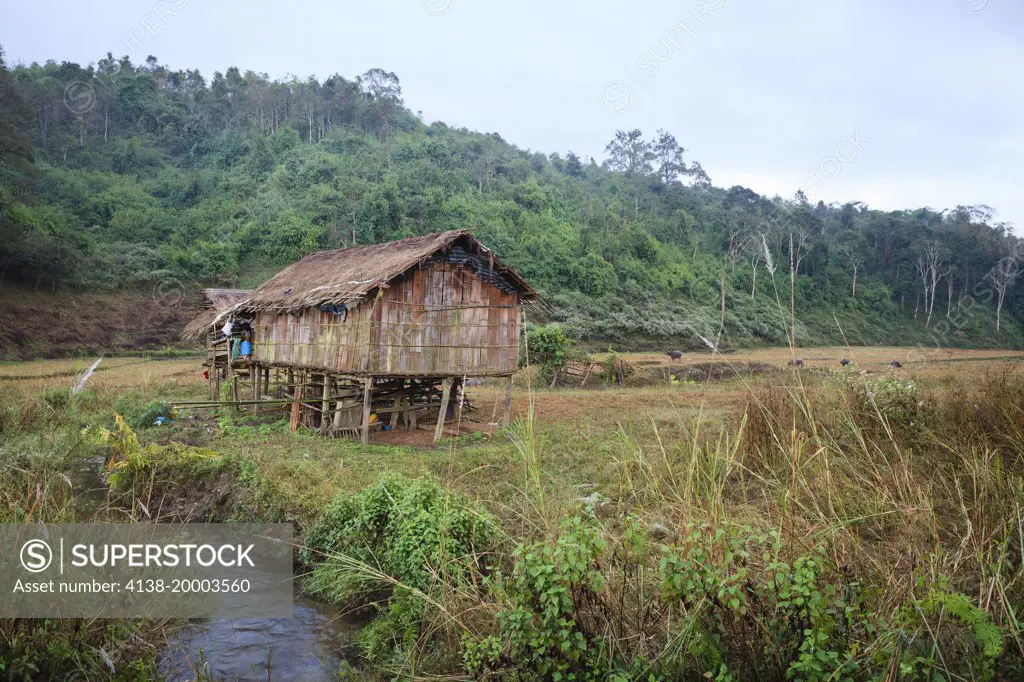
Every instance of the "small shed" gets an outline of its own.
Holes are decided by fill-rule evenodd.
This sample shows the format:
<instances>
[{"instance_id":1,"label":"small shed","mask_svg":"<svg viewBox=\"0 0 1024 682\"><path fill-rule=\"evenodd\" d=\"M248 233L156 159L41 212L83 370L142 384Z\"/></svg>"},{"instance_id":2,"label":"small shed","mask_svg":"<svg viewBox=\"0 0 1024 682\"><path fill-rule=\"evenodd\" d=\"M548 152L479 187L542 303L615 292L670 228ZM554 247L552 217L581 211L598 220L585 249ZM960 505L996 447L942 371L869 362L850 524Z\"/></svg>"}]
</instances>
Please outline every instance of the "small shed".
<instances>
[{"instance_id":1,"label":"small shed","mask_svg":"<svg viewBox=\"0 0 1024 682\"><path fill-rule=\"evenodd\" d=\"M218 316L250 295L250 290L215 288L202 289L202 306L200 312L186 325L181 334L182 340L193 342L204 340L208 334L214 332L213 325Z\"/></svg>"},{"instance_id":2,"label":"small shed","mask_svg":"<svg viewBox=\"0 0 1024 682\"><path fill-rule=\"evenodd\" d=\"M464 383L467 378L502 377L507 381L503 422L507 423L511 401L511 378L517 367L523 307L542 303L538 294L516 270L505 265L467 230L456 230L390 242L314 253L288 267L257 288L224 316L251 329L250 366L254 403L284 395L293 400L292 421L329 433L360 432L365 442L372 423L417 428L417 421L436 416L435 439L440 437L445 419L460 414Z\"/></svg>"}]
</instances>

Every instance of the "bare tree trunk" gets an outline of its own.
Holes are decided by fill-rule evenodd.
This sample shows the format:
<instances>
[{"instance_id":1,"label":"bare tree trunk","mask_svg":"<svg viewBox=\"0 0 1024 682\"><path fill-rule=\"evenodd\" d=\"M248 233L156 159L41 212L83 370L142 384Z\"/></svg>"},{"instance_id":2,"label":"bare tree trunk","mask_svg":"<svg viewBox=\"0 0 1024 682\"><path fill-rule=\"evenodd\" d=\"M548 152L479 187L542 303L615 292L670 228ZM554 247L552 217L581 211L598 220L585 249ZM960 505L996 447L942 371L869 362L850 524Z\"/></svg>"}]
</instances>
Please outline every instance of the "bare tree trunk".
<instances>
[{"instance_id":1,"label":"bare tree trunk","mask_svg":"<svg viewBox=\"0 0 1024 682\"><path fill-rule=\"evenodd\" d=\"M950 319L951 315L952 305L952 299L954 288L954 279L951 274L947 282L948 288L947 303L947 307L946 318Z\"/></svg>"},{"instance_id":2,"label":"bare tree trunk","mask_svg":"<svg viewBox=\"0 0 1024 682\"><path fill-rule=\"evenodd\" d=\"M721 292L721 303L720 326L715 343L716 348L720 346L721 337L724 330L724 324L726 308L725 270L724 267L721 272L721 282L720 286Z\"/></svg>"},{"instance_id":3,"label":"bare tree trunk","mask_svg":"<svg viewBox=\"0 0 1024 682\"><path fill-rule=\"evenodd\" d=\"M796 347L795 328L795 278L796 274L793 247L793 240L792 233L790 233L790 247L789 251L791 270L791 346L794 351Z\"/></svg>"}]
</instances>

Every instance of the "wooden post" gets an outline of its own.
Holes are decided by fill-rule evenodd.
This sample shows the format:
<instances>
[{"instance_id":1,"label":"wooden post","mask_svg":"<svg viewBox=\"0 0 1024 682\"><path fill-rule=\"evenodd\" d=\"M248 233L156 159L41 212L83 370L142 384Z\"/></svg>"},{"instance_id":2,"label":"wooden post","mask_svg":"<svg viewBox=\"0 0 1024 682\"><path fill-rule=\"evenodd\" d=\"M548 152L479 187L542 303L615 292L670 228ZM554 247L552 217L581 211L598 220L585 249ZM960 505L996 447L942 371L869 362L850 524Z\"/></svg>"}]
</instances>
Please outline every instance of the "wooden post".
<instances>
[{"instance_id":1,"label":"wooden post","mask_svg":"<svg viewBox=\"0 0 1024 682\"><path fill-rule=\"evenodd\" d=\"M335 409L333 417L333 426L336 428L340 427L341 423L342 407L343 403L343 399L339 398L335 404Z\"/></svg>"},{"instance_id":2,"label":"wooden post","mask_svg":"<svg viewBox=\"0 0 1024 682\"><path fill-rule=\"evenodd\" d=\"M291 408L289 424L290 431L296 431L298 425L300 409L300 402L302 395L302 386L296 386Z\"/></svg>"},{"instance_id":3,"label":"wooden post","mask_svg":"<svg viewBox=\"0 0 1024 682\"><path fill-rule=\"evenodd\" d=\"M393 429L397 426L401 410L405 403L405 389L403 388L398 391L394 401L389 423L391 428Z\"/></svg>"},{"instance_id":4,"label":"wooden post","mask_svg":"<svg viewBox=\"0 0 1024 682\"><path fill-rule=\"evenodd\" d=\"M503 415L501 423L502 428L508 427L510 422L512 403L513 381L513 375L508 375L505 394Z\"/></svg>"},{"instance_id":5,"label":"wooden post","mask_svg":"<svg viewBox=\"0 0 1024 682\"><path fill-rule=\"evenodd\" d=\"M373 380L372 377L367 377L364 382L363 407L361 440L364 445L368 444L369 435L371 402L372 384Z\"/></svg>"},{"instance_id":6,"label":"wooden post","mask_svg":"<svg viewBox=\"0 0 1024 682\"><path fill-rule=\"evenodd\" d=\"M235 404L239 400L238 396L237 375L235 374L232 360L233 344L233 337L229 336L226 339L227 354L226 359L226 369L227 371L226 378L229 385L229 390L233 392ZM230 415L237 416L238 406L233 404L230 408Z\"/></svg>"},{"instance_id":7,"label":"wooden post","mask_svg":"<svg viewBox=\"0 0 1024 682\"><path fill-rule=\"evenodd\" d=\"M211 335L208 331L204 338L207 346L209 368L208 376L209 386L209 396L211 400L217 400L216 381L216 362L215 349L212 344L212 339Z\"/></svg>"},{"instance_id":8,"label":"wooden post","mask_svg":"<svg viewBox=\"0 0 1024 682\"><path fill-rule=\"evenodd\" d=\"M252 399L254 402L252 406L252 413L255 415L258 411L258 406L256 402L260 400L260 382L262 371L256 364L250 362L250 366L249 371L252 390Z\"/></svg>"},{"instance_id":9,"label":"wooden post","mask_svg":"<svg viewBox=\"0 0 1024 682\"><path fill-rule=\"evenodd\" d=\"M436 425L434 437L434 444L440 441L443 433L443 429L451 392L453 382L453 378L447 378L443 380L443 390L441 403Z\"/></svg>"},{"instance_id":10,"label":"wooden post","mask_svg":"<svg viewBox=\"0 0 1024 682\"><path fill-rule=\"evenodd\" d=\"M321 414L321 430L326 431L330 424L329 406L330 404L329 400L332 381L330 375L324 373L324 384L322 397Z\"/></svg>"},{"instance_id":11,"label":"wooden post","mask_svg":"<svg viewBox=\"0 0 1024 682\"><path fill-rule=\"evenodd\" d=\"M458 432L461 422L462 411L464 399L464 393L465 389L464 385L465 381L464 379L457 379L453 381L453 396L455 400L455 404L453 413L456 426L456 431Z\"/></svg>"}]
</instances>

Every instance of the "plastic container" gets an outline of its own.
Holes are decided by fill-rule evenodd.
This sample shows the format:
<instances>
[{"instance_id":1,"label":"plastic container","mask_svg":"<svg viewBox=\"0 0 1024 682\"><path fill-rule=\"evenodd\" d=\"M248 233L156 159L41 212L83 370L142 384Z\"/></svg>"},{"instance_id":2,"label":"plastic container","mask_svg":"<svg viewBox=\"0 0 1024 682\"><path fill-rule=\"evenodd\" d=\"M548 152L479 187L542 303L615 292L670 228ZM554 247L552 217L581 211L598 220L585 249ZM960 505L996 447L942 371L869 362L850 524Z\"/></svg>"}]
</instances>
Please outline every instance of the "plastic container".
<instances>
[{"instance_id":1,"label":"plastic container","mask_svg":"<svg viewBox=\"0 0 1024 682\"><path fill-rule=\"evenodd\" d=\"M252 343L249 341L242 341L240 345L240 354L244 357L248 357L252 355Z\"/></svg>"}]
</instances>

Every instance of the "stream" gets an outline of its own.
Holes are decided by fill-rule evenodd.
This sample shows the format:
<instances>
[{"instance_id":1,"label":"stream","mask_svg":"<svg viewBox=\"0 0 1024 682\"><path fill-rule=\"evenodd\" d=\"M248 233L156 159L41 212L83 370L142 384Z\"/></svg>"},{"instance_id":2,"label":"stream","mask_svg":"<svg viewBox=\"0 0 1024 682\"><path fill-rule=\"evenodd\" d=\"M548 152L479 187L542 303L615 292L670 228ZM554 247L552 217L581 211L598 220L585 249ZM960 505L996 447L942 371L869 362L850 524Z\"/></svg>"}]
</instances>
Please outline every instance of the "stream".
<instances>
[{"instance_id":1,"label":"stream","mask_svg":"<svg viewBox=\"0 0 1024 682\"><path fill-rule=\"evenodd\" d=\"M215 619L185 623L168 631L166 647L159 662L159 673L163 679L179 682L196 679L200 672L212 680L259 680L282 679L309 682L338 679L338 671L343 661L353 653L352 636L367 623L364 618L344 613L339 607L311 599L295 587L293 599L293 618ZM103 459L79 460L69 474L80 505L77 511L80 519L100 522L106 514L107 488L103 473Z\"/></svg>"},{"instance_id":2,"label":"stream","mask_svg":"<svg viewBox=\"0 0 1024 682\"><path fill-rule=\"evenodd\" d=\"M240 680L268 680L273 678L301 681L337 680L339 667L350 646L351 637L362 623L333 606L314 601L297 593L294 600L294 617L290 619L217 619L187 626L170 634L166 655L158 670L164 679L179 682L195 679L198 672L204 672L213 679Z\"/></svg>"}]
</instances>

